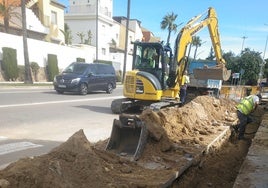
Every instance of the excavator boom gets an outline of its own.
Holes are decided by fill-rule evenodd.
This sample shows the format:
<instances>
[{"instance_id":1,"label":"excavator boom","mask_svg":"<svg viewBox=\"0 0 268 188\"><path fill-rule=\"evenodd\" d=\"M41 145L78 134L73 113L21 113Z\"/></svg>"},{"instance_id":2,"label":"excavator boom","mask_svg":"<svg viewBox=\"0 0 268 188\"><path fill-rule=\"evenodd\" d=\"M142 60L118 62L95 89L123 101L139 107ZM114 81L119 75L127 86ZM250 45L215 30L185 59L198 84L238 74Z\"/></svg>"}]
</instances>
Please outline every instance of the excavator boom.
<instances>
[{"instance_id":1,"label":"excavator boom","mask_svg":"<svg viewBox=\"0 0 268 188\"><path fill-rule=\"evenodd\" d=\"M226 63L222 56L222 52L221 48L220 37L218 30L218 21L216 13L214 9L210 7L208 10L207 15L204 19L200 21L200 20L203 15L203 14L197 16L193 18L182 28L181 32L178 36L179 38L177 39L178 43L176 44L177 50L177 61L180 62L180 60L184 58L186 51L186 46L192 42L192 37L198 32L205 27L208 27L209 32L212 43L216 58L217 64L217 66L213 67L201 67L194 70L193 69L195 79L205 80L210 79L220 80L224 80L224 81L228 80L232 72L225 67Z\"/></svg>"}]
</instances>

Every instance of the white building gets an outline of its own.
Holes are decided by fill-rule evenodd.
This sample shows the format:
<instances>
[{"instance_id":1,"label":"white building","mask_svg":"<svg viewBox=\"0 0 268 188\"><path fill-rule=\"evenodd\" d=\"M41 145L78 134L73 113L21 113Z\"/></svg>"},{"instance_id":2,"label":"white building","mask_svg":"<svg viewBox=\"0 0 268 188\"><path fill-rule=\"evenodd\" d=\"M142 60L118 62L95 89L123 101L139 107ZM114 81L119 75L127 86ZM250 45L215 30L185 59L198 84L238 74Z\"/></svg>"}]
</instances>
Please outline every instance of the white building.
<instances>
[{"instance_id":1,"label":"white building","mask_svg":"<svg viewBox=\"0 0 268 188\"><path fill-rule=\"evenodd\" d=\"M73 44L82 43L86 43L98 47L98 53L96 59L109 60L109 46L111 42L112 36L111 38L112 32L111 34L113 23L112 14L113 0L99 0L98 2L95 0L69 0L69 4L70 6L68 10L65 15L65 22L70 28L72 35L73 40L72 42ZM78 34L85 36L83 38L79 37ZM88 32L90 32L92 36L88 36ZM85 40L91 40L88 42ZM97 9L97 4L98 6L98 12Z\"/></svg>"},{"instance_id":2,"label":"white building","mask_svg":"<svg viewBox=\"0 0 268 188\"><path fill-rule=\"evenodd\" d=\"M120 67L121 70L123 70L124 57L125 46L126 24L126 18L121 17L120 21L113 19L113 0L69 0L69 8L65 15L65 22L69 27L71 31L73 40L72 41L73 44L78 43L87 43L88 37L88 31L92 32L90 45L96 46L96 59L101 60L113 61L115 68ZM140 22L136 20L131 20L129 23L128 42L128 46L127 50L128 54L127 59L127 70L131 69L132 53L131 55L132 47L131 42L137 40L141 40L143 36L141 31Z\"/></svg>"}]
</instances>

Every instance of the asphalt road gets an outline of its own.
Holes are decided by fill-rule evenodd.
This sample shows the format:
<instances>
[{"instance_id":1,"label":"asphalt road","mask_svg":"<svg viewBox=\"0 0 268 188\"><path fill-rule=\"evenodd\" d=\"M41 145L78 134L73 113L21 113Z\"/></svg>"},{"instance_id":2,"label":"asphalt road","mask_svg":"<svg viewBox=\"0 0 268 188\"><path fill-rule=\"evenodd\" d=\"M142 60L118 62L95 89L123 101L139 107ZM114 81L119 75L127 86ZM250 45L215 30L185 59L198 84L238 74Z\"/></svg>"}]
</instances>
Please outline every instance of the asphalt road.
<instances>
[{"instance_id":1,"label":"asphalt road","mask_svg":"<svg viewBox=\"0 0 268 188\"><path fill-rule=\"evenodd\" d=\"M67 93L62 95L55 92L52 87L28 88L0 88L0 168L4 167L8 164L22 157L29 157L46 153L66 140L78 130L83 129L87 139L91 142L95 142L109 138L112 128L113 120L119 116L111 113L110 106L113 99L122 97L122 87L118 86L116 90L111 95L104 92L97 92L91 93L85 96Z\"/></svg>"}]
</instances>

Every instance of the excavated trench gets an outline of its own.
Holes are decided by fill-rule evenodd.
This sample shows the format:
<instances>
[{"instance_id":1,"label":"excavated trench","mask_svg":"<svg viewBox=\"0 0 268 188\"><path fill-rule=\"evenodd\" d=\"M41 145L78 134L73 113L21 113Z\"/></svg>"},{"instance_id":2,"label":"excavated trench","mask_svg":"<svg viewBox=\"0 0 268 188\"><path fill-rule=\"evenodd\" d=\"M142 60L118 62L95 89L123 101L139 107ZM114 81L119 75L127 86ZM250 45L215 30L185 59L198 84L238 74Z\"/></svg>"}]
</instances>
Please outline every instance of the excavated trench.
<instances>
[{"instance_id":1,"label":"excavated trench","mask_svg":"<svg viewBox=\"0 0 268 188\"><path fill-rule=\"evenodd\" d=\"M261 108L257 112L253 113L251 117L253 121L251 123L247 124L245 136L245 140L238 140L237 135L234 130L231 130L231 134L227 137L222 137L222 145L219 147L212 147L208 153L204 154L200 160L197 164L193 165L189 168L179 177L172 183L171 188L178 188L176 187L184 188L193 187L204 188L210 187L221 188L223 187L228 188L233 188L236 178L248 152L248 150L251 144L251 140L253 139L261 121Z\"/></svg>"},{"instance_id":2,"label":"excavated trench","mask_svg":"<svg viewBox=\"0 0 268 188\"><path fill-rule=\"evenodd\" d=\"M38 157L22 159L0 171L0 185L9 185L5 187L31 187L35 188L44 187L158 187L229 187L233 187L234 182L245 157L254 135L260 124L262 113L262 109L259 107L252 117L252 122L247 125L246 134L246 140L237 141L236 134L233 134L231 126L227 125L228 121L231 125L237 121L236 115L235 102L225 99L217 99L207 96L202 97L198 97L182 108L170 108L159 111L159 112L145 111L139 116L145 123L149 133L146 145L140 158L136 161L130 161L106 151L104 149L107 144L107 140L101 141L97 143L89 143L82 130L78 131L64 143L47 154Z\"/></svg>"}]
</instances>

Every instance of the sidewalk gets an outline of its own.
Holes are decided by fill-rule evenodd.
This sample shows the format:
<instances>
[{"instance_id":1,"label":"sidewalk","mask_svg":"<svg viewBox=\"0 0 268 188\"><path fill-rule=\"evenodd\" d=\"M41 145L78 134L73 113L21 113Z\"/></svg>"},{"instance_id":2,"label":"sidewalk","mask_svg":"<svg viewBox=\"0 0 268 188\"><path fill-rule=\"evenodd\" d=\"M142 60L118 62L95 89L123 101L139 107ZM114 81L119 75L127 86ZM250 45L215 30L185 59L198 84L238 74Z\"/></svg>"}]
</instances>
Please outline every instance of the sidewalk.
<instances>
[{"instance_id":1,"label":"sidewalk","mask_svg":"<svg viewBox=\"0 0 268 188\"><path fill-rule=\"evenodd\" d=\"M268 186L268 112L264 112L266 113L262 116L262 121L260 126L254 138L250 147L246 158L240 170L240 172L235 181L233 188L267 188Z\"/></svg>"},{"instance_id":2,"label":"sidewalk","mask_svg":"<svg viewBox=\"0 0 268 188\"><path fill-rule=\"evenodd\" d=\"M53 90L54 86L53 88L53 83L51 82L36 82L32 84L24 84L24 82L0 82L0 89L10 89L8 88L16 89L33 88L52 88Z\"/></svg>"}]
</instances>

